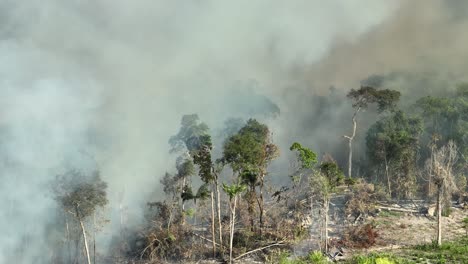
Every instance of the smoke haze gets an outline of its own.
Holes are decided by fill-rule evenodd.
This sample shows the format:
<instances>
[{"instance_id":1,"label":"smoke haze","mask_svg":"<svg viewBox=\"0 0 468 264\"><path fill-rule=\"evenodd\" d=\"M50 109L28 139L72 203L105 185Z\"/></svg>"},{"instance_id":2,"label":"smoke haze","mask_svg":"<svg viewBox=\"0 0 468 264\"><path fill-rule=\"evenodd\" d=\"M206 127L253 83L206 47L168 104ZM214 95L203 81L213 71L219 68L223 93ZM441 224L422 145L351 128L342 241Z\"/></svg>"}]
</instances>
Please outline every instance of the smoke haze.
<instances>
[{"instance_id":1,"label":"smoke haze","mask_svg":"<svg viewBox=\"0 0 468 264\"><path fill-rule=\"evenodd\" d=\"M403 97L415 98L430 90L442 93L451 85L466 79L468 27L467 5L465 1L424 0L408 1L367 0L345 1L212 1L206 0L176 1L44 0L14 1L0 0L0 154L1 158L0 211L0 263L9 263L9 258L21 253L25 264L44 255L43 237L47 232L45 228L55 217L54 202L48 186L57 174L71 168L86 170L99 168L103 177L109 184L110 211L116 208L120 193L124 193L123 200L130 208L129 222L136 221L141 215L139 207L146 200L146 195L158 188L159 177L174 166L174 157L168 154L168 138L177 132L182 114L196 113L216 132L227 118L257 116L270 125L276 141L284 152L292 141L300 140L321 152L343 152L345 148L339 138L350 130L350 103L343 97L346 90L358 87L360 81L373 74L389 76L385 84L403 92ZM265 117L268 111L261 103L265 96L278 105L282 114L274 119ZM316 98L327 93L332 84L343 99L319 105ZM287 177L287 157L286 152L272 169L274 177Z\"/></svg>"}]
</instances>

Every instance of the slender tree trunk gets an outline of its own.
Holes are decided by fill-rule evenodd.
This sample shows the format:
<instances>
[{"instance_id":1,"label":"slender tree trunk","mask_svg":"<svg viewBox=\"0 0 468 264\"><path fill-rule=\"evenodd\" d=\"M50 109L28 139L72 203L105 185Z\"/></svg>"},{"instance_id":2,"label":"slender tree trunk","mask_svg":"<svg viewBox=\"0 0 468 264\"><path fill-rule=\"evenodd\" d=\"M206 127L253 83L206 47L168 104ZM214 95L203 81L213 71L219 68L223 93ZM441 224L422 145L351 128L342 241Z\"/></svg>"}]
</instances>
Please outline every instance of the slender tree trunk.
<instances>
[{"instance_id":1,"label":"slender tree trunk","mask_svg":"<svg viewBox=\"0 0 468 264\"><path fill-rule=\"evenodd\" d=\"M248 210L250 226L250 231L253 232L254 230L254 214L255 210L254 209L256 196L255 185L251 185L250 188L250 190L248 194L249 195L248 200ZM257 203L259 203L258 199L257 198ZM260 208L260 203L259 206Z\"/></svg>"},{"instance_id":2,"label":"slender tree trunk","mask_svg":"<svg viewBox=\"0 0 468 264\"><path fill-rule=\"evenodd\" d=\"M72 257L70 241L70 232L69 227L68 218L69 217L65 216L65 220L66 234L67 247L68 253L69 263L73 263L72 261Z\"/></svg>"},{"instance_id":3,"label":"slender tree trunk","mask_svg":"<svg viewBox=\"0 0 468 264\"><path fill-rule=\"evenodd\" d=\"M217 178L216 176L215 181L216 199L217 214L219 233L219 242L221 246L220 248L222 255L224 251L223 248L222 228L221 209L220 192Z\"/></svg>"},{"instance_id":4,"label":"slender tree trunk","mask_svg":"<svg viewBox=\"0 0 468 264\"><path fill-rule=\"evenodd\" d=\"M310 237L311 241L312 239L312 222L314 218L313 219L313 214L314 202L312 194L310 197L310 212L311 226L309 231Z\"/></svg>"},{"instance_id":5,"label":"slender tree trunk","mask_svg":"<svg viewBox=\"0 0 468 264\"><path fill-rule=\"evenodd\" d=\"M124 218L123 205L121 201L119 204L119 211L120 217L119 221L120 233L121 239L123 235L124 223Z\"/></svg>"},{"instance_id":6,"label":"slender tree trunk","mask_svg":"<svg viewBox=\"0 0 468 264\"><path fill-rule=\"evenodd\" d=\"M442 242L442 218L441 220L442 214L442 185L440 185L438 186L437 199L437 242L438 246L441 246Z\"/></svg>"},{"instance_id":7,"label":"slender tree trunk","mask_svg":"<svg viewBox=\"0 0 468 264\"><path fill-rule=\"evenodd\" d=\"M323 247L324 230L323 231L324 221L323 208L319 208L319 242L319 251L323 252Z\"/></svg>"},{"instance_id":8,"label":"slender tree trunk","mask_svg":"<svg viewBox=\"0 0 468 264\"><path fill-rule=\"evenodd\" d=\"M96 215L94 211L93 216L93 263L96 264Z\"/></svg>"},{"instance_id":9,"label":"slender tree trunk","mask_svg":"<svg viewBox=\"0 0 468 264\"><path fill-rule=\"evenodd\" d=\"M80 218L79 221L83 237L84 241L84 247L87 260L87 263L90 264L91 264L91 262L89 250L86 234L86 233L83 221Z\"/></svg>"},{"instance_id":10,"label":"slender tree trunk","mask_svg":"<svg viewBox=\"0 0 468 264\"><path fill-rule=\"evenodd\" d=\"M264 206L263 189L264 182L263 177L263 173L262 176L260 183L259 190L259 211L260 232L260 234L262 234L264 226L264 218L263 220L264 212Z\"/></svg>"},{"instance_id":11,"label":"slender tree trunk","mask_svg":"<svg viewBox=\"0 0 468 264\"><path fill-rule=\"evenodd\" d=\"M324 205L325 223L324 228L325 247L325 251L327 254L328 250L328 224L329 218L328 220L329 204L329 199L327 198L325 198L324 201L325 204Z\"/></svg>"},{"instance_id":12,"label":"slender tree trunk","mask_svg":"<svg viewBox=\"0 0 468 264\"><path fill-rule=\"evenodd\" d=\"M357 124L356 118L358 113L360 110L360 108L358 108L353 115L352 119L353 127L352 135L350 136L343 136L348 139L349 150L348 163L348 177L352 177L352 159L353 155L352 144L356 134Z\"/></svg>"},{"instance_id":13,"label":"slender tree trunk","mask_svg":"<svg viewBox=\"0 0 468 264\"><path fill-rule=\"evenodd\" d=\"M429 169L428 185L428 198L430 198L432 194L432 185L431 187L432 182L433 166L430 166ZM430 164L434 164L434 159L433 155L434 151L434 146L431 146L431 151Z\"/></svg>"},{"instance_id":14,"label":"slender tree trunk","mask_svg":"<svg viewBox=\"0 0 468 264\"><path fill-rule=\"evenodd\" d=\"M169 216L167 225L167 229L169 232L171 224L173 216L174 205L174 201L171 205L169 212Z\"/></svg>"},{"instance_id":15,"label":"slender tree trunk","mask_svg":"<svg viewBox=\"0 0 468 264\"><path fill-rule=\"evenodd\" d=\"M230 234L229 251L229 263L231 264L232 262L232 255L233 241L235 225L235 214L237 199L237 195L235 195L233 199L234 199L233 204L231 208L231 212L230 229Z\"/></svg>"},{"instance_id":16,"label":"slender tree trunk","mask_svg":"<svg viewBox=\"0 0 468 264\"><path fill-rule=\"evenodd\" d=\"M215 217L215 213L214 194L214 188L212 188L210 195L211 201L211 226L212 238L213 254L213 258L216 258L216 243L215 222L216 221ZM215 186L211 186L213 187Z\"/></svg>"},{"instance_id":17,"label":"slender tree trunk","mask_svg":"<svg viewBox=\"0 0 468 264\"><path fill-rule=\"evenodd\" d=\"M386 156L385 159L385 170L387 181L388 192L391 198L392 191L391 193L391 186L389 172L389 167L388 162Z\"/></svg>"}]
</instances>

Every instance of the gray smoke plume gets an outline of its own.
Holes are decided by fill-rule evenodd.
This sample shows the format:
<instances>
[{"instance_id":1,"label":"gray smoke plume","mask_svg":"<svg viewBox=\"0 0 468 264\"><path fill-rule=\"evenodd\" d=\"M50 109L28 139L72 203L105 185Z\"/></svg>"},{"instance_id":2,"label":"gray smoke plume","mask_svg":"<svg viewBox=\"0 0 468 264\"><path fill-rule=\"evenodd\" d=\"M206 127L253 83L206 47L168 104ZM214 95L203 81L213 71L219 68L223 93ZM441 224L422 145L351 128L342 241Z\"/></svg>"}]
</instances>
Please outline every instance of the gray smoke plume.
<instances>
[{"instance_id":1,"label":"gray smoke plume","mask_svg":"<svg viewBox=\"0 0 468 264\"><path fill-rule=\"evenodd\" d=\"M426 80L430 87L440 91L439 83L453 83L465 79L467 26L465 1L421 0L415 1L358 0L354 1L230 1L193 0L189 1L41 0L16 1L0 0L0 153L1 158L0 207L0 263L47 263L52 251L43 245L43 238L51 235L47 226L53 224L56 210L49 186L56 175L70 168L86 170L100 169L103 177L109 184L109 217L112 221L120 200L129 207L128 224L136 223L141 216L140 205L144 203L146 195L158 188L159 177L174 164L174 157L168 154L168 138L177 132L182 114L196 113L215 131L228 118L261 115L266 97L279 106L281 114L275 119L264 119L272 128L276 140L285 153L291 141L300 140L320 151L344 151L340 137L350 129L349 114L350 104L344 99L320 105L319 95L327 94L330 86L335 85L337 94L343 95L345 90L359 85L359 81L373 74L391 75L387 85L399 87L410 94ZM272 170L273 177L287 177L287 152Z\"/></svg>"}]
</instances>

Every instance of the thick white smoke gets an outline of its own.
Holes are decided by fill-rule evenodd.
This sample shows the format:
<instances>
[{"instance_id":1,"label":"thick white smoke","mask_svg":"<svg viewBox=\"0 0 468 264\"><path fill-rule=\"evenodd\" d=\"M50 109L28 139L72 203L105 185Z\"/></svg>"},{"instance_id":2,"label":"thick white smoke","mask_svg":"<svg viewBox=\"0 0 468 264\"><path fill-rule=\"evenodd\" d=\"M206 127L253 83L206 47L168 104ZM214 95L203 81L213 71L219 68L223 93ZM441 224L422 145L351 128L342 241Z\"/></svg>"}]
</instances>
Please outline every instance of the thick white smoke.
<instances>
[{"instance_id":1,"label":"thick white smoke","mask_svg":"<svg viewBox=\"0 0 468 264\"><path fill-rule=\"evenodd\" d=\"M376 27L391 15L398 5L398 1L374 0L340 1L266 1L224 1L194 0L188 1L42 0L16 1L0 0L0 152L1 158L0 205L0 263L7 263L9 257L21 254L23 263L33 263L32 259L51 253L41 251L45 227L54 217L54 206L49 185L57 173L73 167L86 170L99 167L105 180L109 183L110 207L115 207L118 194L125 190L125 200L137 218L139 212L136 206L145 198L144 194L158 188L158 177L174 165L168 153L167 139L177 131L181 114L196 113L212 127L220 126L226 117L247 115L245 110L251 103L248 95L236 99L233 93L262 94L278 104L285 114L273 126L279 142L288 137L287 120L295 115L283 96L288 85L297 83L297 69L318 62L336 40L357 41L360 35Z\"/></svg>"}]
</instances>

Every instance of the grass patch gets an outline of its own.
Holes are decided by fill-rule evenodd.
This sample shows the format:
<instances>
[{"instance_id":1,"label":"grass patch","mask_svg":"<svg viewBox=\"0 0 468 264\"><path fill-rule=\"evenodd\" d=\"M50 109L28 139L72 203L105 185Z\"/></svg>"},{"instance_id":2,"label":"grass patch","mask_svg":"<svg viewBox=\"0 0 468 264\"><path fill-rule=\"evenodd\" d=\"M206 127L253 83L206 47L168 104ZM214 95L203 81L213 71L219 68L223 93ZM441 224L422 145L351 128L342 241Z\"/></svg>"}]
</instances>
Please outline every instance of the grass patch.
<instances>
[{"instance_id":1,"label":"grass patch","mask_svg":"<svg viewBox=\"0 0 468 264\"><path fill-rule=\"evenodd\" d=\"M289 251L280 251L268 261L265 263L286 264L325 264L329 263L326 256L324 256L321 252L317 251L311 251L307 256L301 257L291 257Z\"/></svg>"},{"instance_id":2,"label":"grass patch","mask_svg":"<svg viewBox=\"0 0 468 264\"><path fill-rule=\"evenodd\" d=\"M384 219L377 219L379 220L374 220L374 222L373 222L375 226L381 226L381 225L385 226L389 226L393 224L394 223L390 220Z\"/></svg>"},{"instance_id":3,"label":"grass patch","mask_svg":"<svg viewBox=\"0 0 468 264\"><path fill-rule=\"evenodd\" d=\"M408 260L391 254L383 253L374 253L364 256L356 256L346 262L346 263L351 264L404 264L415 263Z\"/></svg>"},{"instance_id":4,"label":"grass patch","mask_svg":"<svg viewBox=\"0 0 468 264\"><path fill-rule=\"evenodd\" d=\"M421 263L468 263L468 236L454 241L444 243L439 247L436 242L418 245L399 251L394 254L380 253L374 253L367 255L356 256L344 263L351 264L398 264Z\"/></svg>"},{"instance_id":5,"label":"grass patch","mask_svg":"<svg viewBox=\"0 0 468 264\"><path fill-rule=\"evenodd\" d=\"M410 249L405 252L408 256L412 256L429 260L434 261L437 263L468 263L468 237L464 237L455 241L445 242L440 246L435 242L429 244L417 245Z\"/></svg>"},{"instance_id":6,"label":"grass patch","mask_svg":"<svg viewBox=\"0 0 468 264\"><path fill-rule=\"evenodd\" d=\"M392 217L397 218L395 217L400 217L404 214L403 213L394 211L381 211L378 215L378 216L383 217Z\"/></svg>"}]
</instances>

